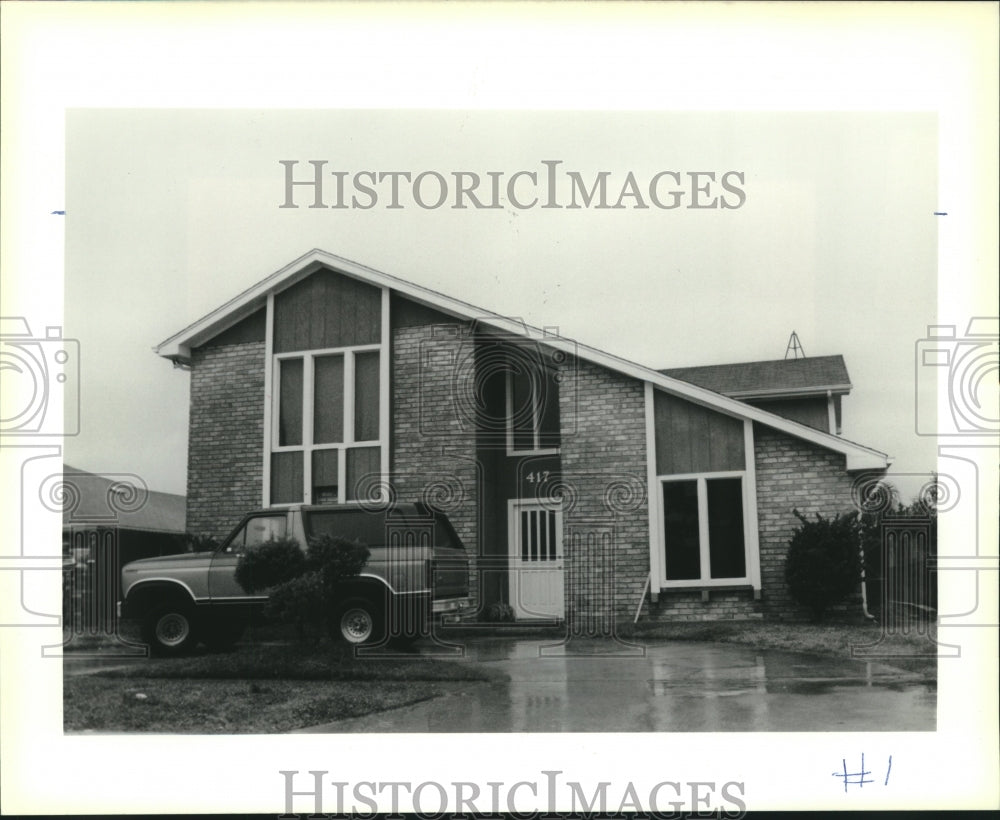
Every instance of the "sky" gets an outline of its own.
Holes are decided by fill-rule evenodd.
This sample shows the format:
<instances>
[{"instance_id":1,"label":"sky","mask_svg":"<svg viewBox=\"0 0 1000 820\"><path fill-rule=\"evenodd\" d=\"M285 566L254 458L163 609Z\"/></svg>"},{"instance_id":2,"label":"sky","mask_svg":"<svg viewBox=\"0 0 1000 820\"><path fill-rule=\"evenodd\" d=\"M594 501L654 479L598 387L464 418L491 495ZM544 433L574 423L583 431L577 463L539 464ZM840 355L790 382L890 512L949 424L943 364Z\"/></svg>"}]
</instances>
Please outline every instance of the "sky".
<instances>
[{"instance_id":1,"label":"sky","mask_svg":"<svg viewBox=\"0 0 1000 820\"><path fill-rule=\"evenodd\" d=\"M844 436L889 454L906 490L918 488L934 467L934 442L915 433L915 347L936 319L937 247L937 121L933 113L392 110L155 110L70 109L66 123L65 334L81 343L81 433L66 442L66 462L91 471L134 472L156 490L185 492L189 375L152 353L153 346L313 247L322 249L536 326L556 326L562 335L654 368L783 358L790 333L796 330L806 355L844 354L854 387L844 406ZM372 208L314 209L311 191L298 187L286 209L284 161L296 161L295 180L312 179L311 160L325 160L327 206L336 202L333 171L347 172L346 200L372 201L351 185L355 172L476 173L481 178L480 201L490 205L489 172L501 172L501 208L454 208L454 182L442 208L421 208L403 179L398 208L390 208L388 180L377 186L381 199ZM623 197L621 209L516 207L506 196L506 181L519 170L544 175L556 167L561 204L571 199L569 171L589 185L605 170L611 205L632 173L642 198ZM685 190L678 209L657 208L648 195L650 179L663 170L681 174L658 182L658 201L671 205L670 189ZM691 172L703 172L699 205L721 196L730 207L692 209ZM439 186L430 177L418 192L424 205L434 205ZM523 205L532 200L530 181L520 177L513 195ZM722 176L731 184L743 197L721 187Z\"/></svg>"}]
</instances>

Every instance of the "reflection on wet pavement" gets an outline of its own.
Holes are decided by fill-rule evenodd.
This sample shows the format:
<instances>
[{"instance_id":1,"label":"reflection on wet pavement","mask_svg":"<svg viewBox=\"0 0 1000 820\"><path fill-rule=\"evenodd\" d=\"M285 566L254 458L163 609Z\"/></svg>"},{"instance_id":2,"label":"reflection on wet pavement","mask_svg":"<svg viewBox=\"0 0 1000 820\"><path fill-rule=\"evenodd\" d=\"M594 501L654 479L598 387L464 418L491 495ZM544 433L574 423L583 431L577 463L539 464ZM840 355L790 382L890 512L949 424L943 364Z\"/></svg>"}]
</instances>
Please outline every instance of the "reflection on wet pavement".
<instances>
[{"instance_id":1,"label":"reflection on wet pavement","mask_svg":"<svg viewBox=\"0 0 1000 820\"><path fill-rule=\"evenodd\" d=\"M934 731L937 685L921 676L878 663L707 643L647 641L642 645L583 640L560 644L551 640L471 639L466 644L466 659L502 669L512 679L506 684L457 683L445 685L443 697L402 708L308 729L312 732L435 732L796 731Z\"/></svg>"}]
</instances>

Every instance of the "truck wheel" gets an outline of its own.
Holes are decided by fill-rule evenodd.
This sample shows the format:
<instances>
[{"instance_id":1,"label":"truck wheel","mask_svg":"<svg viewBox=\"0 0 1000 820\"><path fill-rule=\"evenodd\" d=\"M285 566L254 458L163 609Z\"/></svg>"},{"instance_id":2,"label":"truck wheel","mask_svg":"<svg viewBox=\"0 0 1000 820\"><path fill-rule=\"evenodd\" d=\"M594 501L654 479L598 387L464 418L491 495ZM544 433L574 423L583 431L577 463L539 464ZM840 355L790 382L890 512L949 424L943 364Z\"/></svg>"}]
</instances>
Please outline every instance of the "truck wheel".
<instances>
[{"instance_id":1,"label":"truck wheel","mask_svg":"<svg viewBox=\"0 0 1000 820\"><path fill-rule=\"evenodd\" d=\"M357 645L368 643L376 643L382 640L384 629L382 615L380 609L367 599L357 598L346 602L338 609L334 624L336 634L347 643Z\"/></svg>"},{"instance_id":2,"label":"truck wheel","mask_svg":"<svg viewBox=\"0 0 1000 820\"><path fill-rule=\"evenodd\" d=\"M161 656L177 656L183 654L193 648L197 641L197 637L193 614L190 606L182 603L172 603L153 609L146 618L143 625L143 639L150 645L152 653Z\"/></svg>"},{"instance_id":3,"label":"truck wheel","mask_svg":"<svg viewBox=\"0 0 1000 820\"><path fill-rule=\"evenodd\" d=\"M245 625L241 620L233 619L217 619L209 622L204 628L203 641L210 650L218 652L226 651L232 648L242 636L245 630Z\"/></svg>"}]
</instances>

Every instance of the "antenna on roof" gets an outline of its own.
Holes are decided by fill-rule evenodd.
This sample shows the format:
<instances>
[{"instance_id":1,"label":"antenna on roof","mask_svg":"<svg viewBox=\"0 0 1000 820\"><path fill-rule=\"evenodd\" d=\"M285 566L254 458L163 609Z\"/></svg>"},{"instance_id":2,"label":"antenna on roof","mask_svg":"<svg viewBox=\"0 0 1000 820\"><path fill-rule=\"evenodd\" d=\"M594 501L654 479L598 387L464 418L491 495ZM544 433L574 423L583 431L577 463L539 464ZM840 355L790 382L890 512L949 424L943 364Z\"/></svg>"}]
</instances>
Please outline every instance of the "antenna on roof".
<instances>
[{"instance_id":1,"label":"antenna on roof","mask_svg":"<svg viewBox=\"0 0 1000 820\"><path fill-rule=\"evenodd\" d=\"M794 359L807 357L796 333L793 329L786 348L785 359L789 359L790 355Z\"/></svg>"}]
</instances>

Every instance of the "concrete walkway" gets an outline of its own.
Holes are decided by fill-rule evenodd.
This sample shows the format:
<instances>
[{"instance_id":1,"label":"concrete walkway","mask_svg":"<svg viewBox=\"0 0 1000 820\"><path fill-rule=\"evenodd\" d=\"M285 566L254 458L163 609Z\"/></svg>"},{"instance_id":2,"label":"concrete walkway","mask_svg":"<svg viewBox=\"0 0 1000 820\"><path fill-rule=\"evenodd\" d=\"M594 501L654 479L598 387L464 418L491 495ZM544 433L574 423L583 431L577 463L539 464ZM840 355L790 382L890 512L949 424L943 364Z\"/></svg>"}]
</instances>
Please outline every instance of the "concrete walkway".
<instances>
[{"instance_id":1,"label":"concrete walkway","mask_svg":"<svg viewBox=\"0 0 1000 820\"><path fill-rule=\"evenodd\" d=\"M444 696L398 709L305 729L311 733L372 732L471 732L774 731L934 731L936 713L936 685L917 675L878 663L696 642L644 641L641 646L628 646L611 641L583 641L560 644L551 640L478 638L465 641L461 657L504 670L512 679L506 684L467 683L443 684ZM430 643L419 650L427 655L441 651Z\"/></svg>"}]
</instances>

